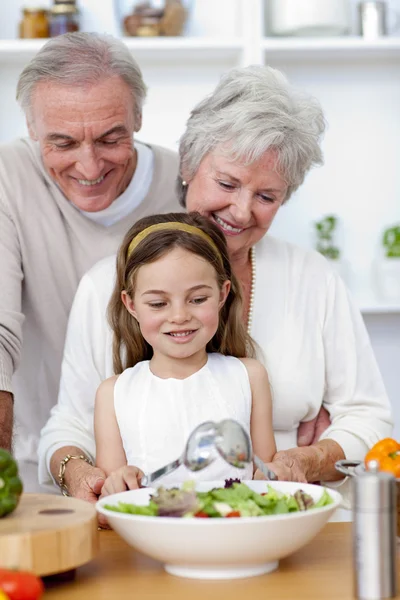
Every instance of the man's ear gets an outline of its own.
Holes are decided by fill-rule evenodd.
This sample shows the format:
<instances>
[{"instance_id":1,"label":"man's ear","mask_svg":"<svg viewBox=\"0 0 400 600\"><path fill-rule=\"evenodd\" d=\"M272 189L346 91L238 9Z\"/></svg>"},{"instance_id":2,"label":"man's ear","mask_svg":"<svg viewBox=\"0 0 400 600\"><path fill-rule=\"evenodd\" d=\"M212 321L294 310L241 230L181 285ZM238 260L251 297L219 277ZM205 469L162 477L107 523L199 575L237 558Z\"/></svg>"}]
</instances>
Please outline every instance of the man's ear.
<instances>
[{"instance_id":1,"label":"man's ear","mask_svg":"<svg viewBox=\"0 0 400 600\"><path fill-rule=\"evenodd\" d=\"M26 123L28 131L30 137L33 141L37 141L38 139L37 135L32 122L31 120L26 119Z\"/></svg>"},{"instance_id":2,"label":"man's ear","mask_svg":"<svg viewBox=\"0 0 400 600\"><path fill-rule=\"evenodd\" d=\"M128 312L137 320L138 320L136 311L135 310L133 301L131 297L127 292L128 291L124 290L121 293L121 299Z\"/></svg>"},{"instance_id":3,"label":"man's ear","mask_svg":"<svg viewBox=\"0 0 400 600\"><path fill-rule=\"evenodd\" d=\"M138 110L136 112L135 110L135 115L134 130L136 133L139 132L142 126L142 112Z\"/></svg>"},{"instance_id":4,"label":"man's ear","mask_svg":"<svg viewBox=\"0 0 400 600\"><path fill-rule=\"evenodd\" d=\"M222 285L220 292L220 298L218 307L220 311L221 309L225 303L231 288L231 282L227 279Z\"/></svg>"}]
</instances>

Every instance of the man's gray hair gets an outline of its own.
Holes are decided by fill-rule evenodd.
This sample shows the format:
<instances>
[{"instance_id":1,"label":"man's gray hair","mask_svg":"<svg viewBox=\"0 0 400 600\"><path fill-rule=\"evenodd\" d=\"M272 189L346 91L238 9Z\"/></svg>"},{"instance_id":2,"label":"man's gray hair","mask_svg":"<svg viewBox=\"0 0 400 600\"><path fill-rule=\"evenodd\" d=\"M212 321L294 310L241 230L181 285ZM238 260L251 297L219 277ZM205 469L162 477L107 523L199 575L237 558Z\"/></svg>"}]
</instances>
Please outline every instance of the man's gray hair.
<instances>
[{"instance_id":1,"label":"man's gray hair","mask_svg":"<svg viewBox=\"0 0 400 600\"><path fill-rule=\"evenodd\" d=\"M110 35L104 34L81 32L75 32L58 36L50 40L44 45L23 70L18 80L16 97L26 115L30 118L34 88L40 82L53 82L67 86L80 85L84 86L95 84L108 77L119 76L130 87L135 103L136 117L141 118L142 107L146 94L146 87L143 80L141 70L124 43Z\"/></svg>"},{"instance_id":2,"label":"man's gray hair","mask_svg":"<svg viewBox=\"0 0 400 600\"><path fill-rule=\"evenodd\" d=\"M323 164L323 157L320 145L321 137L325 129L325 119L319 103L315 98L292 87L280 71L267 66L251 66L231 70L222 77L214 92L198 104L192 111L187 123L186 129L180 140L181 176L189 180L195 175L203 158L216 147L233 161L239 161L245 164L251 164L259 159L267 150L274 149L277 154L276 169L288 184L287 200L303 181L306 174L313 165ZM182 178L179 176L177 187L182 203L185 199L186 187L182 186Z\"/></svg>"}]
</instances>

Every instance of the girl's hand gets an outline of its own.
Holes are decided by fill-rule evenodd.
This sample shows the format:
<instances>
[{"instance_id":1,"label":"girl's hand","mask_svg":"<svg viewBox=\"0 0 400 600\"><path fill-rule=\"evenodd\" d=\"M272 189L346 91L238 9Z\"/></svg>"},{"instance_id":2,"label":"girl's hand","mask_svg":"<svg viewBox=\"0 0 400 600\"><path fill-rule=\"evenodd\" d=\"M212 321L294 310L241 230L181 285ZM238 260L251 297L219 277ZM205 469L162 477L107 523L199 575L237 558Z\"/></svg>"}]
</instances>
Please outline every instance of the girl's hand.
<instances>
[{"instance_id":1,"label":"girl's hand","mask_svg":"<svg viewBox=\"0 0 400 600\"><path fill-rule=\"evenodd\" d=\"M140 487L140 483L144 474L138 467L126 465L111 473L107 478L102 489L100 498L116 493L128 490L137 489Z\"/></svg>"},{"instance_id":2,"label":"girl's hand","mask_svg":"<svg viewBox=\"0 0 400 600\"><path fill-rule=\"evenodd\" d=\"M262 472L261 473L260 469L256 469L256 470L253 476L253 480L266 480L266 478ZM264 463L270 465L273 463Z\"/></svg>"}]
</instances>

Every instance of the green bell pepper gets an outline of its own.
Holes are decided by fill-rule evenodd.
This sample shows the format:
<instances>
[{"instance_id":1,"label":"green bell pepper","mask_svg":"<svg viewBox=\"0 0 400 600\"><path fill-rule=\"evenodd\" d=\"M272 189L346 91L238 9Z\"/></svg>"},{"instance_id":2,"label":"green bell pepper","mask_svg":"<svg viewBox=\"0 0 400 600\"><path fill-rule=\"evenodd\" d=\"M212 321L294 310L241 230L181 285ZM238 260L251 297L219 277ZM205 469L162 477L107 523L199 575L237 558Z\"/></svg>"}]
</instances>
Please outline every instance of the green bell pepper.
<instances>
[{"instance_id":1,"label":"green bell pepper","mask_svg":"<svg viewBox=\"0 0 400 600\"><path fill-rule=\"evenodd\" d=\"M18 475L18 466L11 454L4 449L0 449L0 517L3 517L12 512L17 507L23 488L22 482Z\"/></svg>"}]
</instances>

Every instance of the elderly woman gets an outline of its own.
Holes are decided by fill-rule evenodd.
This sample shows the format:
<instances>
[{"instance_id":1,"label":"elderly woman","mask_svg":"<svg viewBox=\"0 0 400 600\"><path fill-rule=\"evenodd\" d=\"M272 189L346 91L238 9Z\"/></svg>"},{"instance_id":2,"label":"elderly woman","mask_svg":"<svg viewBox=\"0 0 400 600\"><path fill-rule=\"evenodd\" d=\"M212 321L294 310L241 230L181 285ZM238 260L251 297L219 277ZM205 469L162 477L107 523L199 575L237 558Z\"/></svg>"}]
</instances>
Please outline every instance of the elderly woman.
<instances>
[{"instance_id":1,"label":"elderly woman","mask_svg":"<svg viewBox=\"0 0 400 600\"><path fill-rule=\"evenodd\" d=\"M339 477L333 465L342 458L361 459L371 445L391 432L391 411L363 322L342 281L321 255L273 238L268 232L275 215L300 185L309 169L323 161L319 144L324 128L324 119L319 103L292 88L280 72L266 67L249 67L230 71L221 81L211 96L200 102L192 112L180 144L180 177L178 183L183 205L190 211L198 211L216 223L227 238L233 269L242 284L245 302L243 318L261 350L270 378L274 404L274 426L278 451L270 465L280 479L313 482L320 481L335 482ZM47 483L53 479L72 495L93 499L101 490L104 473L87 463L96 460L92 421L95 392L99 382L112 374L111 337L106 321L106 309L113 285L115 260L111 257L98 264L83 277L72 308L63 363L59 401L42 433L40 448L40 480ZM331 422L318 441L307 447L296 448L296 436L300 422L313 419L323 406L328 410Z\"/></svg>"}]
</instances>

